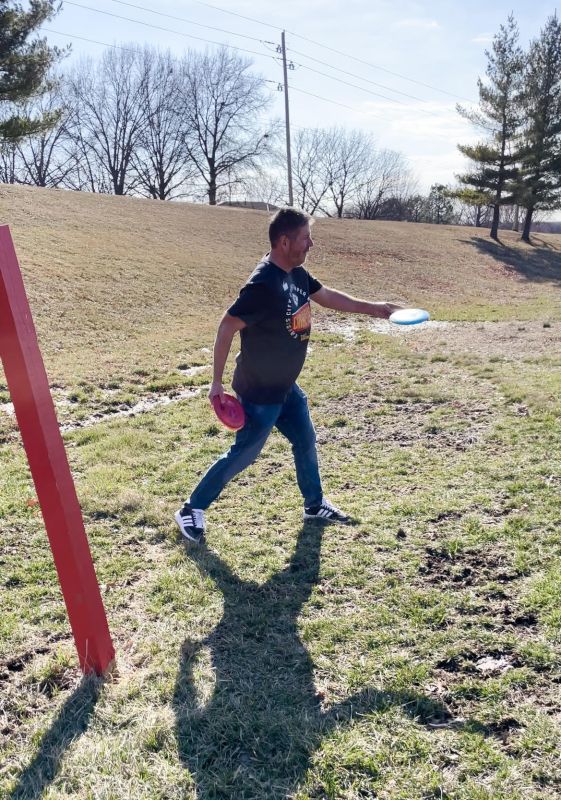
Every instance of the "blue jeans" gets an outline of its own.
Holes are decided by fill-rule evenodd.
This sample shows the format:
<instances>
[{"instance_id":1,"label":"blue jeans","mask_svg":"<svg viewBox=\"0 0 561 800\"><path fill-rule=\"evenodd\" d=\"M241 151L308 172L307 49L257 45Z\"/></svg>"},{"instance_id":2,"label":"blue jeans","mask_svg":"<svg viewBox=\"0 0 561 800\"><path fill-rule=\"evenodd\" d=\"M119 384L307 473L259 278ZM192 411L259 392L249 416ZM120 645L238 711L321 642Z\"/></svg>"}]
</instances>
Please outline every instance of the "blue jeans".
<instances>
[{"instance_id":1,"label":"blue jeans","mask_svg":"<svg viewBox=\"0 0 561 800\"><path fill-rule=\"evenodd\" d=\"M315 431L310 418L306 395L295 383L282 404L254 404L241 399L246 415L246 422L243 428L237 432L235 441L231 448L211 466L191 495L189 502L193 508L206 509L219 495L227 483L256 459L274 426L288 439L292 446L298 485L304 499L305 507L320 505L323 496L317 456Z\"/></svg>"}]
</instances>

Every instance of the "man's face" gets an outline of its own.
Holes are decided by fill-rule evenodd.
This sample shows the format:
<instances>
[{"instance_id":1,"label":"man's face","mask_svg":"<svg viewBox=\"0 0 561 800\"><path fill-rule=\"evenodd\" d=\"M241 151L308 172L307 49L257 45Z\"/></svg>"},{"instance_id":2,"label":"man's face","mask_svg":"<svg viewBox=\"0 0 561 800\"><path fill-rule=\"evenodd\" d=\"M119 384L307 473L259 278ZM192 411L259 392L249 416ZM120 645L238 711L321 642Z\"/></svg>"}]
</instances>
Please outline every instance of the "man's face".
<instances>
[{"instance_id":1,"label":"man's face","mask_svg":"<svg viewBox=\"0 0 561 800\"><path fill-rule=\"evenodd\" d=\"M298 266L304 263L306 259L308 251L313 245L309 223L300 227L292 238L286 237L287 243L287 259L292 267Z\"/></svg>"}]
</instances>

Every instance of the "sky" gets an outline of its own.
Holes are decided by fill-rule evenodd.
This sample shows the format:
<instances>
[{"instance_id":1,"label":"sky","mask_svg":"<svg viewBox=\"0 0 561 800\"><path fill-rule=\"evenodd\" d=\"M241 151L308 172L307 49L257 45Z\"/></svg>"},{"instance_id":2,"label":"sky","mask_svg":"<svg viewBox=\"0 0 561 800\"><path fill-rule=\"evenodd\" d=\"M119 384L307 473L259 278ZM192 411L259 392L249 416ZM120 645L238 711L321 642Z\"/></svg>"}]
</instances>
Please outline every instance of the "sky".
<instances>
[{"instance_id":1,"label":"sky","mask_svg":"<svg viewBox=\"0 0 561 800\"><path fill-rule=\"evenodd\" d=\"M417 179L420 191L426 191L434 183L455 184L455 175L468 167L456 144L477 141L477 133L456 111L457 103L470 107L478 102L477 79L484 76L487 62L485 52L501 25L512 12L519 26L524 48L536 36L556 7L549 2L521 0L472 0L463 3L458 0L263 0L160 0L156 3L149 0L64 0L60 13L42 28L51 45L72 44L71 62L83 56L99 57L106 47L130 43L147 44L181 55L188 49L201 50L222 44L241 49L238 54L254 62L252 69L264 77L271 92L271 116L284 120L284 97L277 87L282 81L282 64L277 50L284 29L288 59L295 67L288 72L291 128L342 126L371 133L378 147L400 151Z\"/></svg>"}]
</instances>

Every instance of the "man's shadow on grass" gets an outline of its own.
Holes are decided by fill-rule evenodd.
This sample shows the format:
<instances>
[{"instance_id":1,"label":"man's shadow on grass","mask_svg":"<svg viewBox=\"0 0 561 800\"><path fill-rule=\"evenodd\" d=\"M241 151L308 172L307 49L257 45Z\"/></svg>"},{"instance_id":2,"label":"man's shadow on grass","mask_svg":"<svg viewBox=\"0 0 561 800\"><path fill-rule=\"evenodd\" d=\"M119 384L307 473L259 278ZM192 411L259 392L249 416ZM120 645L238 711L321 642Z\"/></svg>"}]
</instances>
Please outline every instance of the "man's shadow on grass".
<instances>
[{"instance_id":1,"label":"man's shadow on grass","mask_svg":"<svg viewBox=\"0 0 561 800\"><path fill-rule=\"evenodd\" d=\"M314 664L302 639L298 623L302 607L309 598L319 575L322 526L316 522L306 522L300 531L295 550L287 566L262 585L239 578L219 556L204 546L188 549L201 571L212 579L223 595L224 609L222 620L203 641L187 639L183 645L173 702L180 758L195 780L198 800L250 798L280 799L288 796L305 777L313 755L323 738L339 726L350 722L354 716L398 705L420 723L449 719L447 708L415 692L393 692L367 688L338 703L323 709L314 684ZM205 702L198 697L195 686L198 656L205 648L209 650L215 681L211 697Z\"/></svg>"},{"instance_id":2,"label":"man's shadow on grass","mask_svg":"<svg viewBox=\"0 0 561 800\"><path fill-rule=\"evenodd\" d=\"M87 730L104 682L94 676L83 678L80 684L64 703L51 726L42 739L36 754L20 776L17 784L9 796L9 800L38 800L56 777L63 757L69 746Z\"/></svg>"},{"instance_id":3,"label":"man's shadow on grass","mask_svg":"<svg viewBox=\"0 0 561 800\"><path fill-rule=\"evenodd\" d=\"M514 272L519 274L529 281L536 282L561 282L561 253L544 240L533 237L532 244L534 245L532 249L523 249L511 247L503 242L473 236L469 242L475 249L484 254L491 256Z\"/></svg>"}]
</instances>

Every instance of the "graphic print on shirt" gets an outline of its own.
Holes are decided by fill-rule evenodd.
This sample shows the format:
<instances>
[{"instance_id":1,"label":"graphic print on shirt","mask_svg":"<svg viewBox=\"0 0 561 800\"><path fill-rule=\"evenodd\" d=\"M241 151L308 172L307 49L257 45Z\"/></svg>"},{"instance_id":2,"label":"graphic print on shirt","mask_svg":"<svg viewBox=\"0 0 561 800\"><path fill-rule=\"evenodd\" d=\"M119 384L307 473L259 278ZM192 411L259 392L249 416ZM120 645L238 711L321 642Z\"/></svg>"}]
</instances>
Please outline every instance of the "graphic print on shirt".
<instances>
[{"instance_id":1,"label":"graphic print on shirt","mask_svg":"<svg viewBox=\"0 0 561 800\"><path fill-rule=\"evenodd\" d=\"M305 290L293 285L289 287L284 283L285 292L289 289L288 293L286 313L286 328L291 337L304 341L309 339L312 319L311 308L307 293Z\"/></svg>"}]
</instances>

